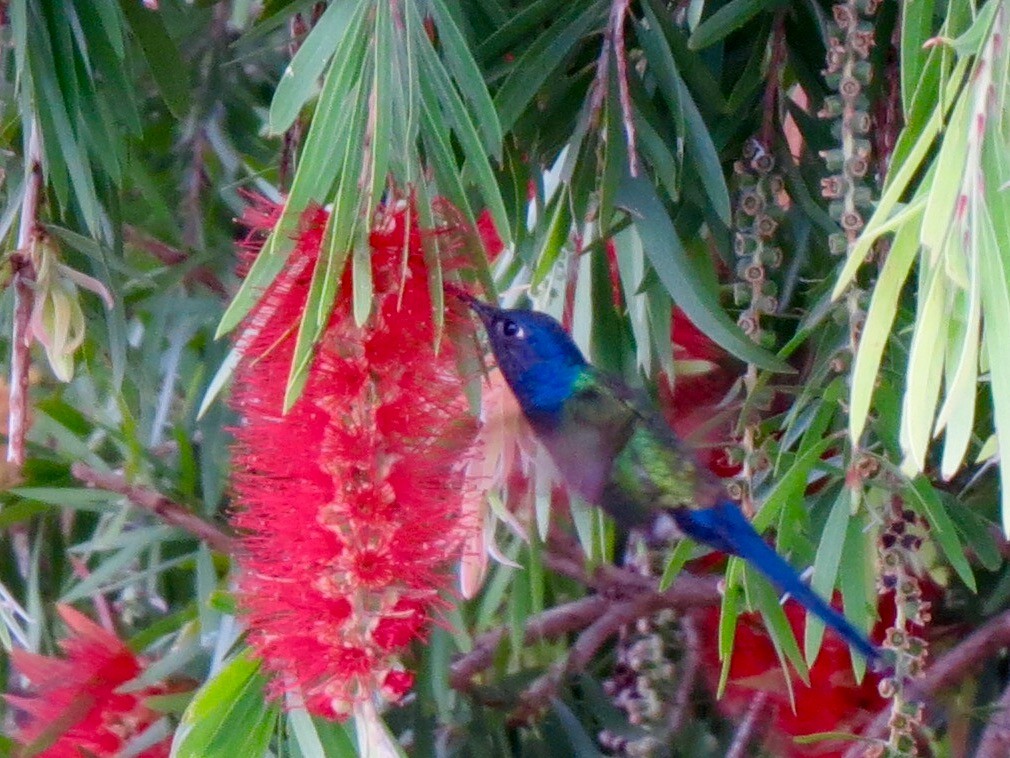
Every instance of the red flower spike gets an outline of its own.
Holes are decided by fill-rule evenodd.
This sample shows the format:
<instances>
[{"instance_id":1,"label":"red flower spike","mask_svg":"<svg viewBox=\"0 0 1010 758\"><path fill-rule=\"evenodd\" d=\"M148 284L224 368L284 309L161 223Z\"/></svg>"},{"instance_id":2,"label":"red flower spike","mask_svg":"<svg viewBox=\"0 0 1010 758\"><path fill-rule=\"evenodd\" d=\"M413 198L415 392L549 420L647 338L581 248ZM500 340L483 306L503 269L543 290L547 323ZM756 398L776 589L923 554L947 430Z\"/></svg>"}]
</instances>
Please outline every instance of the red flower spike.
<instances>
[{"instance_id":1,"label":"red flower spike","mask_svg":"<svg viewBox=\"0 0 1010 758\"><path fill-rule=\"evenodd\" d=\"M436 355L424 248L427 235L439 235L440 250L452 252L458 235L458 215L445 206L441 229L422 231L410 202L400 200L379 213L371 232L374 302L369 324L357 327L350 312L350 282L347 276L319 345L303 393L286 415L281 412L285 383L328 216L315 207L304 213L287 266L248 318L238 345L245 358L238 370L233 404L244 420L235 433L233 486L239 506L232 520L245 537L239 593L250 631L250 642L274 676L272 693L297 688L310 711L328 717L343 717L376 694L397 702L414 681L398 657L421 635L450 579L445 570L459 555L465 531L463 471L470 454L474 431L451 343L444 339ZM271 229L255 225L278 218L263 200L244 219L252 230L244 242L248 256L254 256ZM450 311L446 320L463 318Z\"/></svg>"},{"instance_id":2,"label":"red flower spike","mask_svg":"<svg viewBox=\"0 0 1010 758\"><path fill-rule=\"evenodd\" d=\"M65 658L54 658L17 650L12 653L12 661L16 670L30 682L32 692L30 696L4 695L9 704L24 715L16 738L21 744L46 743L50 746L37 755L41 758L79 758L84 754L104 758L118 755L129 741L162 717L144 705L146 697L168 693L170 688L162 685L151 686L132 693L118 693L119 687L140 674L146 665L114 635L98 626L84 615L67 606L58 606L58 611L71 634L59 643ZM169 738L139 753L140 758L168 758L171 742Z\"/></svg>"},{"instance_id":3,"label":"red flower spike","mask_svg":"<svg viewBox=\"0 0 1010 758\"><path fill-rule=\"evenodd\" d=\"M479 215L477 219L477 231L483 243L489 261L493 262L504 249L504 244L499 234L493 219L489 211L485 209Z\"/></svg>"}]
</instances>

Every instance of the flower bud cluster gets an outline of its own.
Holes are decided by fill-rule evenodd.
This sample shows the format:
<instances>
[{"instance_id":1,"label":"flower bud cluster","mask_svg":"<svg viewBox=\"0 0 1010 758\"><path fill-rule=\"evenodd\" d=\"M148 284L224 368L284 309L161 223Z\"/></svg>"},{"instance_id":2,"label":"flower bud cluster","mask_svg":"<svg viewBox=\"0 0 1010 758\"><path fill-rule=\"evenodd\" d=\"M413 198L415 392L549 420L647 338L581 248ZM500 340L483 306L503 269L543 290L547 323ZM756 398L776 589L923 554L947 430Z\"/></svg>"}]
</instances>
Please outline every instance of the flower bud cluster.
<instances>
[{"instance_id":1,"label":"flower bud cluster","mask_svg":"<svg viewBox=\"0 0 1010 758\"><path fill-rule=\"evenodd\" d=\"M867 19L876 13L879 0L844 0L833 5L828 37L828 46L824 74L827 86L836 92L826 98L819 116L832 121L832 132L839 146L820 152L830 174L821 181L821 195L829 201L829 213L842 229L829 239L829 249L836 255L845 254L863 229L868 211L872 208L873 195L871 169L873 119L866 91L872 80L872 69L869 59L874 43L874 25Z\"/></svg>"},{"instance_id":2,"label":"flower bud cluster","mask_svg":"<svg viewBox=\"0 0 1010 758\"><path fill-rule=\"evenodd\" d=\"M683 647L677 616L672 610L665 609L650 617L641 619L621 630L616 652L617 660L611 676L603 682L604 691L627 715L628 722L634 727L635 732L619 734L610 730L603 730L598 737L600 744L609 754L633 758L661 755L677 728L678 718L670 718L677 705L677 689L683 673L675 661ZM646 576L653 574L649 565L659 554L643 548L628 561L627 565Z\"/></svg>"},{"instance_id":3,"label":"flower bud cluster","mask_svg":"<svg viewBox=\"0 0 1010 758\"><path fill-rule=\"evenodd\" d=\"M775 313L778 308L778 286L768 273L779 268L783 260L783 249L778 243L781 227L790 201L781 175L775 171L776 162L768 147L756 138L747 141L742 158L733 165L738 188L734 218L734 251L737 258L734 297L737 305L744 307L737 320L741 328L754 342L766 347L773 347L774 336L762 329L761 316Z\"/></svg>"},{"instance_id":4,"label":"flower bud cluster","mask_svg":"<svg viewBox=\"0 0 1010 758\"><path fill-rule=\"evenodd\" d=\"M929 525L920 515L905 506L900 497L893 496L878 545L878 585L881 593L894 592L895 622L886 632L883 646L895 653L894 675L880 680L879 687L880 696L893 700L888 742L877 747L878 755L893 757L918 755L916 744L924 729L921 704L906 699L903 692L904 682L923 675L928 651L926 640L913 633L913 627L922 628L931 621L931 603L923 598L922 588L918 578L919 552Z\"/></svg>"}]
</instances>

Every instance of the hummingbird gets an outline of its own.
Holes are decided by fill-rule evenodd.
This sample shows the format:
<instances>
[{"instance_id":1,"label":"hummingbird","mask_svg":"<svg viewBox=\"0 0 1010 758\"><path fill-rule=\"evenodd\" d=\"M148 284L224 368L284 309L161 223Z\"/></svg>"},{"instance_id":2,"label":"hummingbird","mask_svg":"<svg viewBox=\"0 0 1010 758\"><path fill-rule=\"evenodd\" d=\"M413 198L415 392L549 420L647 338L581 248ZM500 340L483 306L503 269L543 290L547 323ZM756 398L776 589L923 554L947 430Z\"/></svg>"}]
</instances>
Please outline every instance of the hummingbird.
<instances>
[{"instance_id":1,"label":"hummingbird","mask_svg":"<svg viewBox=\"0 0 1010 758\"><path fill-rule=\"evenodd\" d=\"M497 364L539 442L545 447L567 485L585 500L603 509L625 530L639 529L656 538L666 538L675 530L701 544L745 560L781 590L796 599L871 663L878 662L883 652L804 582L794 568L762 539L716 477L699 463L691 450L675 434L655 408L649 408L629 386L591 365L559 322L542 312L494 307L456 289L453 293L470 307L483 323Z\"/></svg>"}]
</instances>

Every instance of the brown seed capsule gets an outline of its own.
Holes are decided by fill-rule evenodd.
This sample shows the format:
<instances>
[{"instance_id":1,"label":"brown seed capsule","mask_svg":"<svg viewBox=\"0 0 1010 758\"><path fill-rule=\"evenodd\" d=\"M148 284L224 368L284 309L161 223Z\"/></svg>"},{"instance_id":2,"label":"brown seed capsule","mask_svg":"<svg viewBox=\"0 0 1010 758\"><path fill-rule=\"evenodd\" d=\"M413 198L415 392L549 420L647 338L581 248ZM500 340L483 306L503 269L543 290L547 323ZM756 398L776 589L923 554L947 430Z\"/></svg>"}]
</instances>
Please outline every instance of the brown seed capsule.
<instances>
[{"instance_id":1,"label":"brown seed capsule","mask_svg":"<svg viewBox=\"0 0 1010 758\"><path fill-rule=\"evenodd\" d=\"M832 11L835 23L843 30L847 31L858 23L858 16L850 6L844 3L837 3L833 5Z\"/></svg>"},{"instance_id":2,"label":"brown seed capsule","mask_svg":"<svg viewBox=\"0 0 1010 758\"><path fill-rule=\"evenodd\" d=\"M862 87L858 80L850 76L842 77L838 90L844 99L851 101L860 94Z\"/></svg>"},{"instance_id":3,"label":"brown seed capsule","mask_svg":"<svg viewBox=\"0 0 1010 758\"><path fill-rule=\"evenodd\" d=\"M856 210L850 210L843 214L840 220L840 224L843 229L848 232L858 232L863 228L864 222L861 215Z\"/></svg>"},{"instance_id":4,"label":"brown seed capsule","mask_svg":"<svg viewBox=\"0 0 1010 758\"><path fill-rule=\"evenodd\" d=\"M772 216L765 214L758 216L755 222L755 228L760 236L767 239L773 236L778 227L778 223Z\"/></svg>"},{"instance_id":5,"label":"brown seed capsule","mask_svg":"<svg viewBox=\"0 0 1010 758\"><path fill-rule=\"evenodd\" d=\"M775 165L774 157L769 152L763 152L755 157L751 162L751 165L754 170L762 174L768 173L774 169Z\"/></svg>"}]
</instances>

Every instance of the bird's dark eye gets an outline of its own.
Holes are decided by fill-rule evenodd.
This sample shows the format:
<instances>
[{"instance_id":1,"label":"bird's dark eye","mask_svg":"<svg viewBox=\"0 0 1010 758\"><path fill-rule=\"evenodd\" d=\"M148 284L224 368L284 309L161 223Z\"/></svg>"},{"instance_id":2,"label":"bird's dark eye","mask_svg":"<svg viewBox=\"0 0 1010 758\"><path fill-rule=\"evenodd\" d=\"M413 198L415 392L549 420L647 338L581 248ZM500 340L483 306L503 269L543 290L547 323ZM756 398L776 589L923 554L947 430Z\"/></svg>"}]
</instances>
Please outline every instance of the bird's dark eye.
<instances>
[{"instance_id":1,"label":"bird's dark eye","mask_svg":"<svg viewBox=\"0 0 1010 758\"><path fill-rule=\"evenodd\" d=\"M512 320L505 319L498 322L497 327L500 334L506 338L515 339L520 339L524 336L524 332L521 326Z\"/></svg>"}]
</instances>

